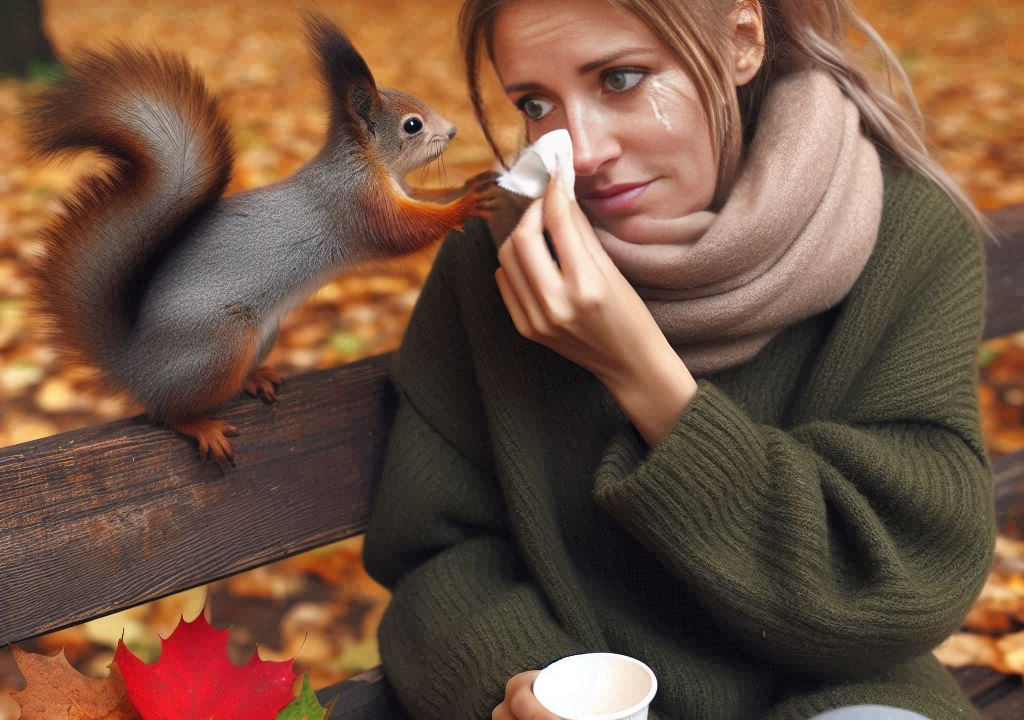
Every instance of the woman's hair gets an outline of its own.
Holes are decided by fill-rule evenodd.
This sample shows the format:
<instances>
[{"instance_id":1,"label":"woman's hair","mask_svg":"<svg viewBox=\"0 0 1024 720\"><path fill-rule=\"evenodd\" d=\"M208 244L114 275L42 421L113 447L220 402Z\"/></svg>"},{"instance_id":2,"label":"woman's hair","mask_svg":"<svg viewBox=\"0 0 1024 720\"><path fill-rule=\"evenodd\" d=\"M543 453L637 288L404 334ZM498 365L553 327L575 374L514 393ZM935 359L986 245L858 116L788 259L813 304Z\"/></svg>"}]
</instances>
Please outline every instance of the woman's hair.
<instances>
[{"instance_id":1,"label":"woman's hair","mask_svg":"<svg viewBox=\"0 0 1024 720\"><path fill-rule=\"evenodd\" d=\"M712 208L722 207L735 181L744 150L753 136L760 105L775 78L796 70L817 68L828 72L858 108L865 133L873 140L884 164L914 168L937 185L963 213L980 236L994 235L993 227L944 168L930 155L924 131L924 122L909 81L897 58L867 21L856 12L850 0L759 0L763 20L765 52L760 70L750 82L737 87L731 81L732 52L730 11L758 0L607 0L610 4L626 9L644 21L681 63L694 84L709 127L718 170ZM493 31L499 10L515 0L465 0L459 19L460 38L473 110L495 156L507 168L484 115L479 76L479 59L481 40L493 64ZM848 40L848 29L857 29L872 42L884 60L888 88L865 67ZM891 89L894 68L911 106L912 114L896 100Z\"/></svg>"}]
</instances>

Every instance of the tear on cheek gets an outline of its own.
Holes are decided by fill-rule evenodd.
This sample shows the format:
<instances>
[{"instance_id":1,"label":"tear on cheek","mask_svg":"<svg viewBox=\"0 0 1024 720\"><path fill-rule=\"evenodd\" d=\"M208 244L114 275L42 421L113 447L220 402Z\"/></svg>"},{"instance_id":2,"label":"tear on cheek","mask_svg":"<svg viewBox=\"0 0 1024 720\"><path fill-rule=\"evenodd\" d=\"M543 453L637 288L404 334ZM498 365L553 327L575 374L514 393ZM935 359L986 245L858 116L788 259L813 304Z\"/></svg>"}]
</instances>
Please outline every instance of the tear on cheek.
<instances>
[{"instance_id":1,"label":"tear on cheek","mask_svg":"<svg viewBox=\"0 0 1024 720\"><path fill-rule=\"evenodd\" d=\"M668 131L673 131L672 125L666 115L662 112L660 101L661 97L666 94L666 88L656 79L651 79L652 92L648 96L650 105L655 116Z\"/></svg>"}]
</instances>

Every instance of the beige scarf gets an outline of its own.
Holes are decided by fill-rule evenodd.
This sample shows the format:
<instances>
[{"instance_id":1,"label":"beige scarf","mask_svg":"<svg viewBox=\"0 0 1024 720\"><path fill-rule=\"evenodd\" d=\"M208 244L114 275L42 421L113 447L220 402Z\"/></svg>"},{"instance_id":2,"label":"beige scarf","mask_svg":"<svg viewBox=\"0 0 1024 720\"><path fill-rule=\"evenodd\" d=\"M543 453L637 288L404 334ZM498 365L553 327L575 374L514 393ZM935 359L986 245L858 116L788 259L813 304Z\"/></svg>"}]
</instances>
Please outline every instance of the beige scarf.
<instances>
[{"instance_id":1,"label":"beige scarf","mask_svg":"<svg viewBox=\"0 0 1024 720\"><path fill-rule=\"evenodd\" d=\"M613 262L636 289L674 349L696 377L746 363L785 327L833 307L847 295L874 249L881 214L883 183L879 157L871 141L861 133L859 111L824 70L807 70L777 79L765 99L747 159L728 199L720 212L699 211L678 220L670 243L629 243L602 232L600 238Z\"/></svg>"}]
</instances>

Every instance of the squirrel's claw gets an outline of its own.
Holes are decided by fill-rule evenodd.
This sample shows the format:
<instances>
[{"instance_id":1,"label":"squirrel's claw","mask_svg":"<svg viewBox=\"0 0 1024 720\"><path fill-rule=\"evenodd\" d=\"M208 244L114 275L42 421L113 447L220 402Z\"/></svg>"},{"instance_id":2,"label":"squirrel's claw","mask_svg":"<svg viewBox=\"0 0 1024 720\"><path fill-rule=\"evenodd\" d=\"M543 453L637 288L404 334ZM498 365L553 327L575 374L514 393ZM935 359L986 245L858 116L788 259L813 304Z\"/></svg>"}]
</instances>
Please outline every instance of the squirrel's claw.
<instances>
[{"instance_id":1,"label":"squirrel's claw","mask_svg":"<svg viewBox=\"0 0 1024 720\"><path fill-rule=\"evenodd\" d=\"M478 197L478 206L480 197L495 195L499 187L497 184L497 179L500 174L495 171L486 171L477 174L467 180L463 186L463 192L468 195Z\"/></svg>"},{"instance_id":2,"label":"squirrel's claw","mask_svg":"<svg viewBox=\"0 0 1024 720\"><path fill-rule=\"evenodd\" d=\"M225 462L235 467L233 447L227 437L234 437L239 435L238 428L221 420L204 417L169 422L170 427L180 433L196 440L198 444L199 455L204 461L212 458L223 470Z\"/></svg>"},{"instance_id":3,"label":"squirrel's claw","mask_svg":"<svg viewBox=\"0 0 1024 720\"><path fill-rule=\"evenodd\" d=\"M281 376L266 366L260 366L250 372L244 383L243 387L246 393L253 397L259 397L268 404L274 402L278 399L276 391L284 382Z\"/></svg>"},{"instance_id":4,"label":"squirrel's claw","mask_svg":"<svg viewBox=\"0 0 1024 720\"><path fill-rule=\"evenodd\" d=\"M486 190L489 186L496 185L499 174L497 171L486 171L477 174L466 181L465 185L467 189L481 192Z\"/></svg>"},{"instance_id":5,"label":"squirrel's claw","mask_svg":"<svg viewBox=\"0 0 1024 720\"><path fill-rule=\"evenodd\" d=\"M500 195L500 188L492 181L482 182L471 191L471 195L473 199L473 214L487 218L500 207L501 200Z\"/></svg>"}]
</instances>

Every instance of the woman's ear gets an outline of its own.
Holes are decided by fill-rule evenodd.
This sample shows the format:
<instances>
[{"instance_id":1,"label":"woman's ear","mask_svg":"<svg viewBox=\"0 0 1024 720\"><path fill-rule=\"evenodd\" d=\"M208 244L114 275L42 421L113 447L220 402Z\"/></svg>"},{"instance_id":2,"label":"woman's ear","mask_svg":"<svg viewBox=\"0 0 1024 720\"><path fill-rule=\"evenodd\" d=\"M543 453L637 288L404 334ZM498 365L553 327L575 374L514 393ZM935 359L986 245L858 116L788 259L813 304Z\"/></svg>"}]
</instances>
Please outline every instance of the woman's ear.
<instances>
[{"instance_id":1,"label":"woman's ear","mask_svg":"<svg viewBox=\"0 0 1024 720\"><path fill-rule=\"evenodd\" d=\"M764 55L764 34L762 10L759 0L745 0L731 14L733 34L732 39L734 51L734 84L738 86L746 84L755 76L761 65Z\"/></svg>"}]
</instances>

